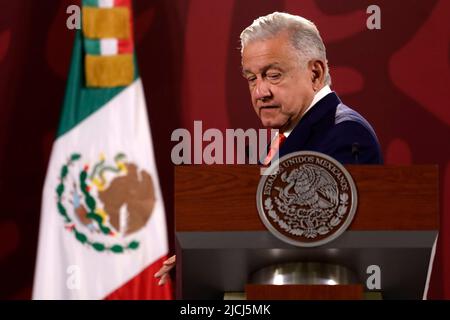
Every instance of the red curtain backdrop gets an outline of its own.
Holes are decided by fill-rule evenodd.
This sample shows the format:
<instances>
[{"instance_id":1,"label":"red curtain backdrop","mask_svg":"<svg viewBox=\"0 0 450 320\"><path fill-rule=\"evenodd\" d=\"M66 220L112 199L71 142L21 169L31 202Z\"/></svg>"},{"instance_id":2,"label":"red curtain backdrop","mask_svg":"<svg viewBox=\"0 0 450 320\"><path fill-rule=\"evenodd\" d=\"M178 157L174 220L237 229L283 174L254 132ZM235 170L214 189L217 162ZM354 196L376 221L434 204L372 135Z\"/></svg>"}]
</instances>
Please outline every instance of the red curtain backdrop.
<instances>
[{"instance_id":1,"label":"red curtain backdrop","mask_svg":"<svg viewBox=\"0 0 450 320\"><path fill-rule=\"evenodd\" d=\"M147 100L159 172L167 209L169 228L173 229L173 168L170 158L172 130L181 127L191 128L194 120L203 120L203 128L259 128L259 122L251 107L248 91L240 72L239 33L258 16L275 11L284 11L305 16L316 23L325 41L334 89L344 102L364 115L376 129L387 164L439 164L441 195L441 230L430 294L431 298L450 298L450 104L450 2L446 0L376 1L381 10L381 30L366 29L367 9L374 1L348 0L344 1L322 0L217 0L135 0L135 31L138 60ZM66 28L66 7L79 1L37 1L17 0L0 2L0 284L0 299L29 299L31 294L40 213L41 191L62 104L74 33Z\"/></svg>"}]
</instances>

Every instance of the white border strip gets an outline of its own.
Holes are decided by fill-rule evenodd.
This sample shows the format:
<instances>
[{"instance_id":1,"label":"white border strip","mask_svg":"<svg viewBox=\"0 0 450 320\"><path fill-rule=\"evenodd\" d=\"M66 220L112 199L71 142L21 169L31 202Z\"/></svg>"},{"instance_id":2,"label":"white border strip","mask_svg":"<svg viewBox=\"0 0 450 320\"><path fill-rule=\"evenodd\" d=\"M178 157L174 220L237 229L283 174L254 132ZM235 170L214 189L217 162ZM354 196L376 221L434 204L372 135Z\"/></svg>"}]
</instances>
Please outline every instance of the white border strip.
<instances>
[{"instance_id":1,"label":"white border strip","mask_svg":"<svg viewBox=\"0 0 450 320\"><path fill-rule=\"evenodd\" d=\"M431 253L429 264L427 275L427 277L424 290L423 299L423 300L427 300L427 298L429 287L430 280L433 267L433 263L434 261L437 243L439 234L438 234L434 242Z\"/></svg>"}]
</instances>

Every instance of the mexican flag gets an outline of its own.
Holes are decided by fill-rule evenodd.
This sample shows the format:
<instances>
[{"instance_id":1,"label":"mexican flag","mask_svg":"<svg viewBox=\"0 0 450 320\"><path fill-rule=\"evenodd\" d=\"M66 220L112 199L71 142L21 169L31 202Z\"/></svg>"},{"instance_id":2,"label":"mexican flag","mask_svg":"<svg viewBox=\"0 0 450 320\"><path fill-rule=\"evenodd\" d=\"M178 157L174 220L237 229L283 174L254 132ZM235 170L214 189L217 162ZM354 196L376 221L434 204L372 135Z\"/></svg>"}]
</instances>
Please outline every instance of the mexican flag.
<instances>
[{"instance_id":1,"label":"mexican flag","mask_svg":"<svg viewBox=\"0 0 450 320\"><path fill-rule=\"evenodd\" d=\"M167 257L168 249L165 213L155 160L142 85L137 71L132 38L132 17L130 1L90 1L83 1L82 31L78 31L76 36L60 124L52 152L44 185L37 257L33 293L33 299L170 299L172 293L170 285L158 286L158 281L153 276Z\"/></svg>"}]
</instances>

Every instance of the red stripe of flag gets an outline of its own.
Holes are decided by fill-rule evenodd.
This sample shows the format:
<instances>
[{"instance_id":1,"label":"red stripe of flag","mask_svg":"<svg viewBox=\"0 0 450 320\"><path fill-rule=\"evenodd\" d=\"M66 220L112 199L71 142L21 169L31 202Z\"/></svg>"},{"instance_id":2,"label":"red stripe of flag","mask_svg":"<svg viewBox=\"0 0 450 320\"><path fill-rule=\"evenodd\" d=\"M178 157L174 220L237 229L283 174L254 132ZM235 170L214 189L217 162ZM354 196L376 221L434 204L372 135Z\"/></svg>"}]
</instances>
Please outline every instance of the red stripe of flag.
<instances>
[{"instance_id":1,"label":"red stripe of flag","mask_svg":"<svg viewBox=\"0 0 450 320\"><path fill-rule=\"evenodd\" d=\"M129 39L119 39L118 42L118 53L120 54L131 53L129 54L133 53L134 47L133 42Z\"/></svg>"},{"instance_id":2,"label":"red stripe of flag","mask_svg":"<svg viewBox=\"0 0 450 320\"><path fill-rule=\"evenodd\" d=\"M114 7L124 6L125 7L130 7L131 3L131 0L114 0Z\"/></svg>"},{"instance_id":3,"label":"red stripe of flag","mask_svg":"<svg viewBox=\"0 0 450 320\"><path fill-rule=\"evenodd\" d=\"M159 279L155 278L154 274L162 267L163 263L168 257L164 256L153 263L140 272L139 274L109 294L103 299L108 300L172 300L174 294L171 281L169 280L165 285L161 286L158 285Z\"/></svg>"}]
</instances>

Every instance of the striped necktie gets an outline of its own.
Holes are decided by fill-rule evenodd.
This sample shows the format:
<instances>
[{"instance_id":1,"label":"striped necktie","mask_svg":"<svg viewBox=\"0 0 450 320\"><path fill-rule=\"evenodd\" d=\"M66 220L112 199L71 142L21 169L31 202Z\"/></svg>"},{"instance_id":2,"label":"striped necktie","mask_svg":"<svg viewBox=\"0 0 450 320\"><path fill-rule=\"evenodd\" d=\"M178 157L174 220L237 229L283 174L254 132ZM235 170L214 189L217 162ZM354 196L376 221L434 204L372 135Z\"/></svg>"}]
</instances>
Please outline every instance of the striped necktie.
<instances>
[{"instance_id":1,"label":"striped necktie","mask_svg":"<svg viewBox=\"0 0 450 320\"><path fill-rule=\"evenodd\" d=\"M279 133L276 138L275 138L271 144L270 150L269 151L263 163L264 166L268 166L279 149L282 145L286 139L286 137L283 133Z\"/></svg>"}]
</instances>

